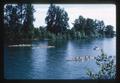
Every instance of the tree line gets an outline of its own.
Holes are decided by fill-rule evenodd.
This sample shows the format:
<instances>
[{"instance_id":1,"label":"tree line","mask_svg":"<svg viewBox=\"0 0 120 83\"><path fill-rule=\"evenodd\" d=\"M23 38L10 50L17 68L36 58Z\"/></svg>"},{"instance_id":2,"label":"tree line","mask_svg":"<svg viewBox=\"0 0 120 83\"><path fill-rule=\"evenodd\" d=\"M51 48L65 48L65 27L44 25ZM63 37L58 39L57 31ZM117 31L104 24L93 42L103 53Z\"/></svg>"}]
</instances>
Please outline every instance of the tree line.
<instances>
[{"instance_id":1,"label":"tree line","mask_svg":"<svg viewBox=\"0 0 120 83\"><path fill-rule=\"evenodd\" d=\"M39 28L35 28L33 25L34 17L33 12L34 14L35 10L32 4L6 4L4 7L4 22L5 38L5 42L14 42L19 43L23 42L27 40L29 41L35 39L43 39L45 38L54 40L59 39L78 39L87 38L104 37L113 37L115 33L113 30L114 27L111 25L109 25L105 26L104 21L95 20L90 18L85 18L82 16L81 15L74 21L73 26L70 30L69 28L69 24L68 23L69 19L68 14L64 9L60 8L60 7L53 4L50 4L45 21L47 25L47 26L44 27L40 26Z\"/></svg>"},{"instance_id":2,"label":"tree line","mask_svg":"<svg viewBox=\"0 0 120 83\"><path fill-rule=\"evenodd\" d=\"M34 28L33 24L34 18L33 14L35 10L34 9L32 5L30 4L13 4L15 5L11 4L8 4L4 6L4 22L5 38L5 42L20 42L25 39L31 39L34 32L33 30Z\"/></svg>"}]
</instances>

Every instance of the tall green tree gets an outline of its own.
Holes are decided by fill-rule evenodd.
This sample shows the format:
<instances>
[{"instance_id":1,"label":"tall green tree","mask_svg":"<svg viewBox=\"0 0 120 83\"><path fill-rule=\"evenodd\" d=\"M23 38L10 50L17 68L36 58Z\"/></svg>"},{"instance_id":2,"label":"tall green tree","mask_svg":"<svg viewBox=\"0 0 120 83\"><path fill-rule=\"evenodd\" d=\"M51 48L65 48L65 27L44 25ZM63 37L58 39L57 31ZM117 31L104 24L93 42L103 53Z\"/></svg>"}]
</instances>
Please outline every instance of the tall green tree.
<instances>
[{"instance_id":1,"label":"tall green tree","mask_svg":"<svg viewBox=\"0 0 120 83\"><path fill-rule=\"evenodd\" d=\"M89 18L85 19L83 16L79 16L79 18L75 20L75 22L73 24L73 29L75 29L75 31L79 31L78 34L78 36L82 36L81 35L85 37L86 36L94 36L96 33L96 28L95 21L94 20Z\"/></svg>"},{"instance_id":2,"label":"tall green tree","mask_svg":"<svg viewBox=\"0 0 120 83\"><path fill-rule=\"evenodd\" d=\"M9 4L7 6L6 4L4 11L5 11L4 14L4 24L8 25L9 28L10 26L13 31L17 25L18 22L19 24L19 18L17 14L17 5L13 6Z\"/></svg>"},{"instance_id":3,"label":"tall green tree","mask_svg":"<svg viewBox=\"0 0 120 83\"><path fill-rule=\"evenodd\" d=\"M9 42L11 41L12 42L18 42L23 39L30 38L31 38L33 31L33 26L34 16L33 18L34 9L32 5L30 4L5 4L4 7L4 22L5 36L5 40Z\"/></svg>"},{"instance_id":4,"label":"tall green tree","mask_svg":"<svg viewBox=\"0 0 120 83\"><path fill-rule=\"evenodd\" d=\"M80 38L83 37L92 37L107 36L112 36L114 34L113 27L114 26L109 25L105 26L104 21L96 20L89 18L85 19L83 16L79 16L79 17L77 20L76 18L73 24L73 28L71 30L73 33L74 37Z\"/></svg>"},{"instance_id":5,"label":"tall green tree","mask_svg":"<svg viewBox=\"0 0 120 83\"><path fill-rule=\"evenodd\" d=\"M6 4L4 7L4 23L5 35L5 39L9 41L10 40L14 40L15 42L17 37L18 38L19 27L20 23L20 18L18 13L18 9L17 6L18 8L17 4L11 5L13 4Z\"/></svg>"},{"instance_id":6,"label":"tall green tree","mask_svg":"<svg viewBox=\"0 0 120 83\"><path fill-rule=\"evenodd\" d=\"M76 31L84 31L84 29L85 25L84 27L86 20L83 16L79 16L79 18L74 20L76 21L73 23L73 24Z\"/></svg>"},{"instance_id":7,"label":"tall green tree","mask_svg":"<svg viewBox=\"0 0 120 83\"><path fill-rule=\"evenodd\" d=\"M47 15L45 19L47 26L47 30L53 33L57 33L55 34L60 33L64 33L65 30L66 32L68 25L69 27L68 23L68 19L69 20L67 12L63 9L62 9L58 6L53 5L55 4L51 4L48 10Z\"/></svg>"},{"instance_id":8,"label":"tall green tree","mask_svg":"<svg viewBox=\"0 0 120 83\"><path fill-rule=\"evenodd\" d=\"M85 29L85 33L87 36L91 36L95 34L96 30L95 21L93 19L87 18L86 21Z\"/></svg>"},{"instance_id":9,"label":"tall green tree","mask_svg":"<svg viewBox=\"0 0 120 83\"><path fill-rule=\"evenodd\" d=\"M105 28L105 32L106 36L113 36L114 34L113 26L109 25L108 24Z\"/></svg>"},{"instance_id":10,"label":"tall green tree","mask_svg":"<svg viewBox=\"0 0 120 83\"><path fill-rule=\"evenodd\" d=\"M23 30L26 35L25 34L25 38L32 38L32 34L34 33L33 30L33 21L35 20L33 14L35 11L32 5L33 4L26 4L25 9L25 16L23 24Z\"/></svg>"},{"instance_id":11,"label":"tall green tree","mask_svg":"<svg viewBox=\"0 0 120 83\"><path fill-rule=\"evenodd\" d=\"M100 34L104 35L105 26L104 21L95 20L96 26L96 31Z\"/></svg>"}]
</instances>

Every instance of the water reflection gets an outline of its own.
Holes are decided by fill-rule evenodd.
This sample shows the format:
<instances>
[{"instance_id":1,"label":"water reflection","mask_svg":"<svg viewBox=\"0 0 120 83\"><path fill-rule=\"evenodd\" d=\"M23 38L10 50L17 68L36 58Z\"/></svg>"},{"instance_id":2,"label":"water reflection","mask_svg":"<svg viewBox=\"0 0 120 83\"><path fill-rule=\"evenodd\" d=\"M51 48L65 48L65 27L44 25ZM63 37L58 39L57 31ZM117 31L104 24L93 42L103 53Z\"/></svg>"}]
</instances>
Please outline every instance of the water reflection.
<instances>
[{"instance_id":1,"label":"water reflection","mask_svg":"<svg viewBox=\"0 0 120 83\"><path fill-rule=\"evenodd\" d=\"M9 48L5 47L4 54L4 70L5 78L10 79L88 79L88 77L86 74L86 68L90 68L91 69L96 68L96 69L92 71L97 71L98 69L97 65L95 63L94 59L89 59L91 60L84 59L84 62L78 61L69 61L65 60L68 58L75 57L83 57L87 56L88 57L92 57L96 56L100 54L100 51L96 51L92 49L95 47L103 48L106 53L107 54L116 56L116 39L114 38L101 38L103 39L98 39L80 40L68 40L70 41L60 40L55 41L47 40L41 40L33 41L32 43L32 47L21 47ZM54 48L47 48L50 46L54 46ZM43 48L38 46L47 46Z\"/></svg>"},{"instance_id":2,"label":"water reflection","mask_svg":"<svg viewBox=\"0 0 120 83\"><path fill-rule=\"evenodd\" d=\"M94 45L94 41L90 40L87 41L83 40L85 41L81 40L76 40L78 41L70 41L68 42L67 53L68 56L95 56L95 55L99 53L95 51L92 49L97 45ZM89 45L89 43L90 43L90 44Z\"/></svg>"},{"instance_id":3,"label":"water reflection","mask_svg":"<svg viewBox=\"0 0 120 83\"><path fill-rule=\"evenodd\" d=\"M54 48L47 49L46 63L47 67L46 69L47 75L46 75L48 79L53 79L58 78L58 79L63 77L64 67L63 66L65 61L64 60L66 59L64 59L66 52L67 46L67 42L65 41L60 41L62 40L58 41L48 41L48 47L49 45L53 45L56 47Z\"/></svg>"},{"instance_id":4,"label":"water reflection","mask_svg":"<svg viewBox=\"0 0 120 83\"><path fill-rule=\"evenodd\" d=\"M32 52L32 56L31 57L32 61L31 66L32 64L32 69L30 73L31 73L32 80L33 79L43 79L45 76L46 70L45 72L46 68L46 62L47 48L39 47L42 46L47 46L48 44L48 42L46 41L41 40L39 41L33 41L32 45L33 43Z\"/></svg>"},{"instance_id":5,"label":"water reflection","mask_svg":"<svg viewBox=\"0 0 120 83\"><path fill-rule=\"evenodd\" d=\"M31 59L32 49L30 48L23 48L25 47L21 48L7 48L7 46L4 50L4 69L5 77L7 77L7 79L23 79L30 78L30 76L29 78L32 67L31 65L32 61L31 62L32 57Z\"/></svg>"}]
</instances>

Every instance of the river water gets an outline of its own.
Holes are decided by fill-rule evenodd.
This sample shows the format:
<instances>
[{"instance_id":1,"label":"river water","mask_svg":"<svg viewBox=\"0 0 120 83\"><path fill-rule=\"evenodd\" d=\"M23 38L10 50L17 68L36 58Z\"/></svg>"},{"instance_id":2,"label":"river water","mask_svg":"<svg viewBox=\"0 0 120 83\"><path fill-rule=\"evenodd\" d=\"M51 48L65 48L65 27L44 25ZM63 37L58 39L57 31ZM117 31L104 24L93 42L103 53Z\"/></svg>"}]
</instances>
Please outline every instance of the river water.
<instances>
[{"instance_id":1,"label":"river water","mask_svg":"<svg viewBox=\"0 0 120 83\"><path fill-rule=\"evenodd\" d=\"M82 56L80 57L87 56L96 56L100 54L100 51L98 50L94 50L95 46L96 47L102 48L107 55L114 56L115 58L116 54L116 37L112 38L102 38L90 39L84 40L86 39L78 40L60 40L56 41L46 40L35 40L32 42L32 46L22 47L4 47L4 78L7 79L39 79L37 80L46 79L89 79L89 76L86 75L86 72L87 68L91 69L92 71L97 72L99 68L98 67L96 64L94 59L81 61L70 61L66 60L72 58L70 57Z\"/></svg>"}]
</instances>

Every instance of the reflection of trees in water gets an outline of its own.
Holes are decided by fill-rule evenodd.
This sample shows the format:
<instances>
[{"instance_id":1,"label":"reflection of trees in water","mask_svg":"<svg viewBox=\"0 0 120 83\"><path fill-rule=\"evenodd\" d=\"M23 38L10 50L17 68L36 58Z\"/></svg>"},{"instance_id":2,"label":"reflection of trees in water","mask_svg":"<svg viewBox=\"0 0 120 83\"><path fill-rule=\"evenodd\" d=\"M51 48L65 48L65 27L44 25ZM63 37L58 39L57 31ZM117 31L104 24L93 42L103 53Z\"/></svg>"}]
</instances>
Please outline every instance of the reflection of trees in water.
<instances>
[{"instance_id":1,"label":"reflection of trees in water","mask_svg":"<svg viewBox=\"0 0 120 83\"><path fill-rule=\"evenodd\" d=\"M32 53L32 48L30 47L11 47L9 48L10 47L6 48L8 53L8 57L9 55L12 56L16 56L14 57L18 56L16 57L21 57L27 54L28 55L30 56Z\"/></svg>"},{"instance_id":2,"label":"reflection of trees in water","mask_svg":"<svg viewBox=\"0 0 120 83\"><path fill-rule=\"evenodd\" d=\"M66 53L67 45L67 41L63 41L59 40L57 41L48 41L48 46L55 46L55 48L48 48L47 51L47 59L49 63L49 61L52 62L56 62L57 64L57 62L61 63L58 61L63 61L64 59L64 57Z\"/></svg>"},{"instance_id":3,"label":"reflection of trees in water","mask_svg":"<svg viewBox=\"0 0 120 83\"><path fill-rule=\"evenodd\" d=\"M77 46L86 45L88 44L89 45L95 40L93 39L80 39L78 40L49 40L48 42L48 46L55 46L57 48L64 48L62 49L66 48L64 49L68 48L69 43L73 45L75 46L73 47Z\"/></svg>"},{"instance_id":4,"label":"reflection of trees in water","mask_svg":"<svg viewBox=\"0 0 120 83\"><path fill-rule=\"evenodd\" d=\"M47 64L46 70L48 73L46 74L50 77L48 78L57 78L55 77L60 78L61 78L63 74L65 57L67 47L67 43L68 42L59 40L57 41L48 41L48 46L55 46L55 48L48 48L46 52L47 52L46 59L46 66Z\"/></svg>"},{"instance_id":5,"label":"reflection of trees in water","mask_svg":"<svg viewBox=\"0 0 120 83\"><path fill-rule=\"evenodd\" d=\"M6 50L4 56L4 66L5 74L4 72L5 78L9 79L10 78L15 79L20 78L18 79L23 79L27 77L28 78L29 77L29 73L30 73L32 69L31 70L32 66L32 49L29 47L15 47L11 48L6 48Z\"/></svg>"},{"instance_id":6,"label":"reflection of trees in water","mask_svg":"<svg viewBox=\"0 0 120 83\"><path fill-rule=\"evenodd\" d=\"M80 46L78 47L83 47L83 45L88 45L93 44L91 43L95 40L91 39L82 39L80 40L75 40L71 41L73 40L69 41L72 45L73 45L77 47Z\"/></svg>"},{"instance_id":7,"label":"reflection of trees in water","mask_svg":"<svg viewBox=\"0 0 120 83\"><path fill-rule=\"evenodd\" d=\"M63 40L49 40L48 42L48 46L55 46L57 48L66 48L67 44L68 41L66 40L67 41Z\"/></svg>"}]
</instances>

